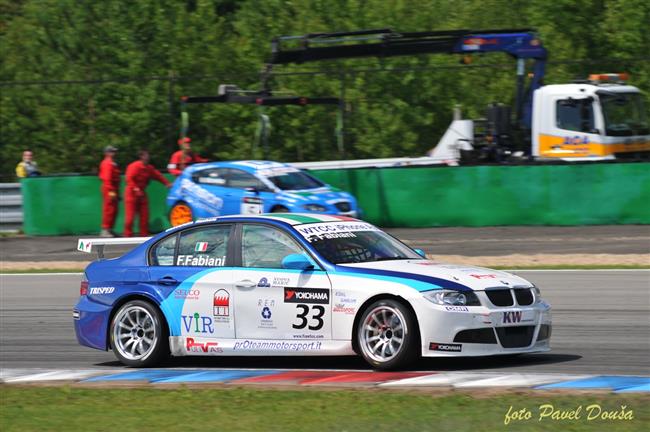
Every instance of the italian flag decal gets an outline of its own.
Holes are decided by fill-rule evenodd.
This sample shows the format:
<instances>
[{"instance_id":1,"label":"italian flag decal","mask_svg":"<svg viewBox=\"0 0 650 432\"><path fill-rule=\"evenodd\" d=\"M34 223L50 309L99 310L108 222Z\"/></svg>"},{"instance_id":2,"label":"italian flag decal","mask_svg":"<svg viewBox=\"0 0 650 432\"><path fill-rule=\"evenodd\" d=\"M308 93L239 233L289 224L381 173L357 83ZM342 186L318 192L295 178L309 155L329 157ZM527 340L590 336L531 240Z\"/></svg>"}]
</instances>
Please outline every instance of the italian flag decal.
<instances>
[{"instance_id":1,"label":"italian flag decal","mask_svg":"<svg viewBox=\"0 0 650 432\"><path fill-rule=\"evenodd\" d=\"M195 247L195 251L198 252L204 252L207 250L208 244L207 242L197 242Z\"/></svg>"}]
</instances>

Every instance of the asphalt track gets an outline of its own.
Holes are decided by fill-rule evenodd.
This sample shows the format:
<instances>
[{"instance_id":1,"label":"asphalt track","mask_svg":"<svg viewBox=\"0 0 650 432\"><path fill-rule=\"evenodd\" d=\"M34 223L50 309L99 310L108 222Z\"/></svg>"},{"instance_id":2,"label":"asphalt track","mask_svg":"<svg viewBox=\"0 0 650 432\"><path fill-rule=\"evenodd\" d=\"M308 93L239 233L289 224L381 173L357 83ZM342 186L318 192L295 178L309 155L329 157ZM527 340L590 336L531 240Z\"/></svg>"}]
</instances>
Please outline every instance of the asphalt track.
<instances>
[{"instance_id":1,"label":"asphalt track","mask_svg":"<svg viewBox=\"0 0 650 432\"><path fill-rule=\"evenodd\" d=\"M489 227L392 228L385 230L414 247L423 249L426 253L436 255L493 256L513 254L648 254L650 250L650 225L614 225L610 226L569 226L565 227L525 226ZM75 250L78 237L94 237L94 234L85 236L39 237L16 236L0 238L0 261L88 261L91 257L87 254ZM130 249L129 245L122 248L116 247L107 252L107 257L117 256Z\"/></svg>"},{"instance_id":2,"label":"asphalt track","mask_svg":"<svg viewBox=\"0 0 650 432\"><path fill-rule=\"evenodd\" d=\"M484 371L508 373L547 373L625 375L650 375L650 271L636 270L607 271L519 271L515 272L540 286L544 297L553 305L554 326L551 353L525 355L513 358L493 357L489 358L423 359L412 369L420 371ZM115 359L111 352L103 352L79 346L73 333L71 312L78 296L80 274L61 275L0 275L0 368L97 369L115 370L124 369ZM314 357L306 358L284 357L231 357L227 358L174 358L165 366L173 368L214 368L325 369L370 370L364 362L355 357Z\"/></svg>"}]
</instances>

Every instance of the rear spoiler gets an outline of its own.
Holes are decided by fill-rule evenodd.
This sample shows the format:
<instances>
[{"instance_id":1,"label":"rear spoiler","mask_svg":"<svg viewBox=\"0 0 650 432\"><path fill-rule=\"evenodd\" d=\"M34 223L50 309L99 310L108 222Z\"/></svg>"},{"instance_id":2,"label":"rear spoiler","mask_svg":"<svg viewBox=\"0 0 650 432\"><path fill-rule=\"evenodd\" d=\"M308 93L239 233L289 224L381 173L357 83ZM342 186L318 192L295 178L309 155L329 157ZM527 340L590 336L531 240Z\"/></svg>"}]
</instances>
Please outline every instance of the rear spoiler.
<instances>
[{"instance_id":1,"label":"rear spoiler","mask_svg":"<svg viewBox=\"0 0 650 432\"><path fill-rule=\"evenodd\" d=\"M104 247L108 246L138 244L142 244L152 237L126 237L124 238L83 238L78 240L77 250L88 253L96 251L99 259L104 259Z\"/></svg>"}]
</instances>

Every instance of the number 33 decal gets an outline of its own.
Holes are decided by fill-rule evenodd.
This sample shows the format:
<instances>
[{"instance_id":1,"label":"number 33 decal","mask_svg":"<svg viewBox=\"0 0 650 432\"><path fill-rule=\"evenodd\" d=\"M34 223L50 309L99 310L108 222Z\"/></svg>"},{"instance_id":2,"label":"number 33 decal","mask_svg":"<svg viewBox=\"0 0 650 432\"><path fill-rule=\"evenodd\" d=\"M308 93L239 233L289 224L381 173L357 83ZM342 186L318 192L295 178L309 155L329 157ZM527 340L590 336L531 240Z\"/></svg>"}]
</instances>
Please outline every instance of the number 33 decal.
<instances>
[{"instance_id":1,"label":"number 33 decal","mask_svg":"<svg viewBox=\"0 0 650 432\"><path fill-rule=\"evenodd\" d=\"M298 304L296 309L300 309L296 317L300 319L300 323L291 325L295 329L302 329L307 327L308 321L307 315L308 315L310 311L310 306L303 304ZM320 330L323 326L324 323L322 318L325 312L325 307L316 305L318 306L312 306L311 308L314 312L310 319L317 321L315 325L309 325L308 328L310 330Z\"/></svg>"}]
</instances>

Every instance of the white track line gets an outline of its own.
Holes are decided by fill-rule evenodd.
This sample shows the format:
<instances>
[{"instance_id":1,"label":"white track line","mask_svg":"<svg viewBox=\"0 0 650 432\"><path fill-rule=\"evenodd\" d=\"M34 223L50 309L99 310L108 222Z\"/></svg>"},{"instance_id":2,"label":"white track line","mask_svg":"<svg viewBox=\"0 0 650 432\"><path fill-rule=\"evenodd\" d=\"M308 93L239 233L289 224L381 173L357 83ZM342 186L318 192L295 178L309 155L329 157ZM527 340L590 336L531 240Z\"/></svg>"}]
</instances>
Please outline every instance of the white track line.
<instances>
[{"instance_id":1,"label":"white track line","mask_svg":"<svg viewBox=\"0 0 650 432\"><path fill-rule=\"evenodd\" d=\"M406 386L452 386L457 383L474 379L486 378L486 374L476 373L436 373L436 374L393 381L385 383L379 385L383 387Z\"/></svg>"},{"instance_id":2,"label":"white track line","mask_svg":"<svg viewBox=\"0 0 650 432\"><path fill-rule=\"evenodd\" d=\"M78 380L89 378L96 375L108 374L114 371L98 370L94 370L24 370L20 371L6 370L2 370L2 376L0 376L0 381L7 383L41 382L47 381Z\"/></svg>"},{"instance_id":3,"label":"white track line","mask_svg":"<svg viewBox=\"0 0 650 432\"><path fill-rule=\"evenodd\" d=\"M556 382L566 381L591 377L591 375L547 374L478 373L460 372L446 372L424 376L405 379L379 384L383 387L440 386L451 386L457 388L506 387L531 387Z\"/></svg>"},{"instance_id":4,"label":"white track line","mask_svg":"<svg viewBox=\"0 0 650 432\"><path fill-rule=\"evenodd\" d=\"M73 275L81 275L84 273L80 272L73 272L65 273L67 272L63 272L61 273L0 273L0 276L4 277L9 276L52 276Z\"/></svg>"},{"instance_id":5,"label":"white track line","mask_svg":"<svg viewBox=\"0 0 650 432\"><path fill-rule=\"evenodd\" d=\"M558 382L587 378L591 377L591 375L573 375L559 374L555 375L533 374L507 374L487 378L455 383L453 387L460 388L500 387L531 387Z\"/></svg>"},{"instance_id":6,"label":"white track line","mask_svg":"<svg viewBox=\"0 0 650 432\"><path fill-rule=\"evenodd\" d=\"M510 272L574 272L649 272L650 268L626 269L619 269L615 268L609 269L604 268L602 269L503 269L503 271Z\"/></svg>"}]
</instances>

